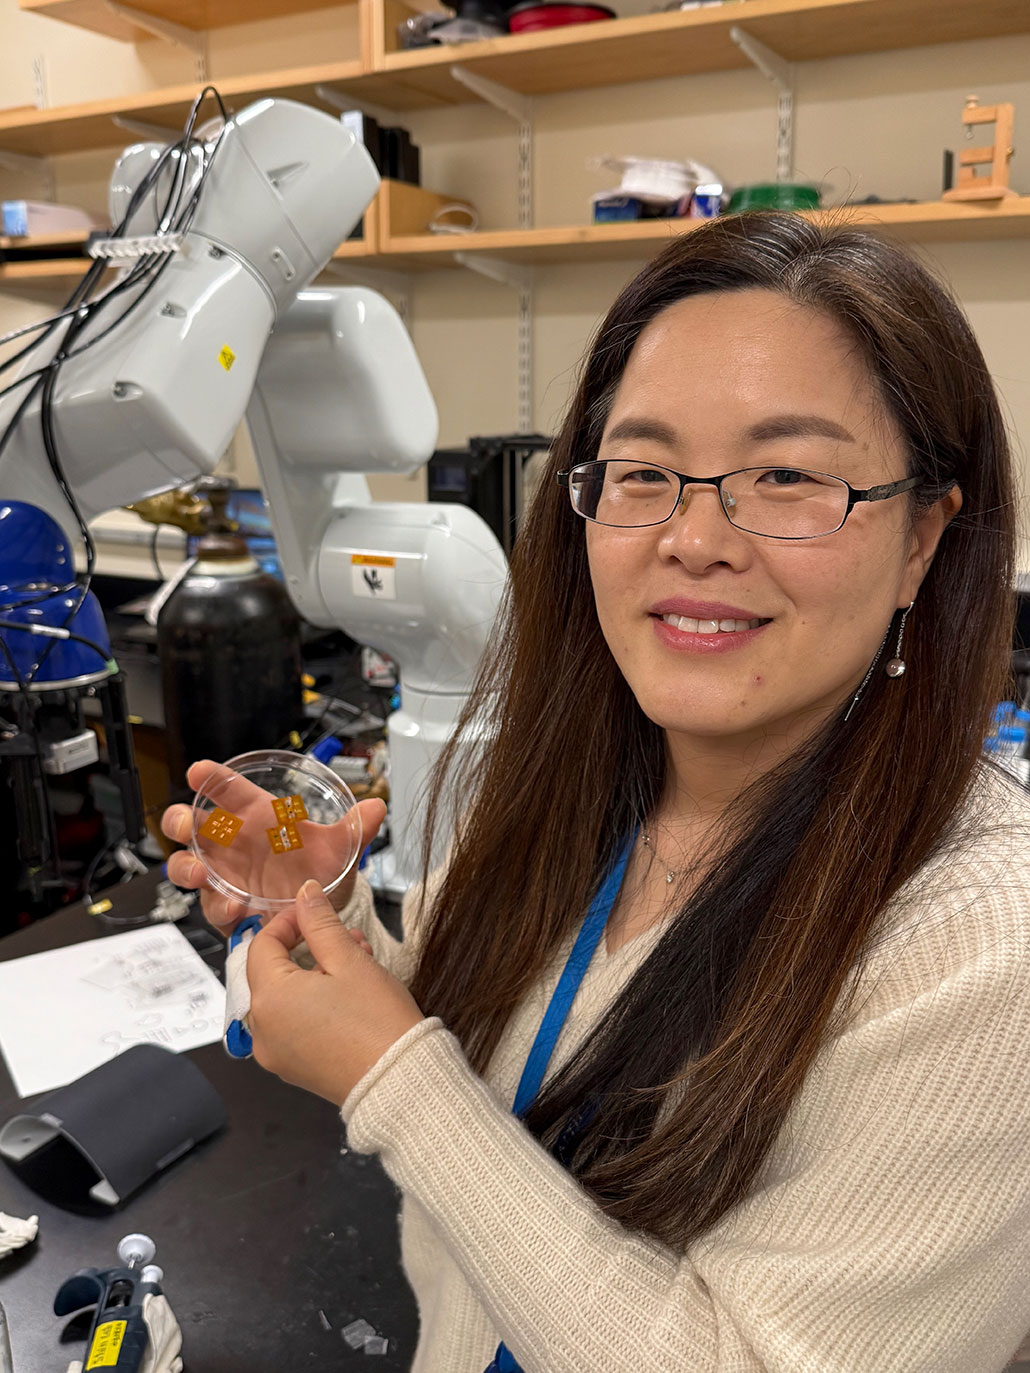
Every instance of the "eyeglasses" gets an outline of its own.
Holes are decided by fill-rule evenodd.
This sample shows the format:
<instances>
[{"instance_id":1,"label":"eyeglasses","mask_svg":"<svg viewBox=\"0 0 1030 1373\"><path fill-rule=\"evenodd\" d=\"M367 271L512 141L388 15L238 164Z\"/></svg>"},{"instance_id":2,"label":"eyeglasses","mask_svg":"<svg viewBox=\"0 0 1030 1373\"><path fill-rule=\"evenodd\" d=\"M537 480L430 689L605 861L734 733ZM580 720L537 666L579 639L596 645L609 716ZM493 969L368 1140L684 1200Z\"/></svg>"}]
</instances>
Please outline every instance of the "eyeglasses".
<instances>
[{"instance_id":1,"label":"eyeglasses","mask_svg":"<svg viewBox=\"0 0 1030 1373\"><path fill-rule=\"evenodd\" d=\"M687 499L687 486L715 486L726 518L738 529L764 537L796 540L822 537L839 531L857 502L885 500L918 487L922 483L915 477L858 490L839 477L805 469L778 467L752 467L709 478L689 477L664 467L625 460L595 460L556 474L558 483L568 487L573 507L581 517L606 526L643 527L665 523Z\"/></svg>"}]
</instances>

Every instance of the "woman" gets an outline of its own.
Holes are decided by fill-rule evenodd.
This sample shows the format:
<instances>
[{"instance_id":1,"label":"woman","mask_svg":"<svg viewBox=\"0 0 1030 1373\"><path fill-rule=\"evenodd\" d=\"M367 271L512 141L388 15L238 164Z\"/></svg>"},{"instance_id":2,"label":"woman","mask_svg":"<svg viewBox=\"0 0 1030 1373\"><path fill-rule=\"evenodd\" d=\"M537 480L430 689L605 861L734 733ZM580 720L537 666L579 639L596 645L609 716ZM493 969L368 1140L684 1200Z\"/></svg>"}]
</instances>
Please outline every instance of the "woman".
<instances>
[{"instance_id":1,"label":"woman","mask_svg":"<svg viewBox=\"0 0 1030 1373\"><path fill-rule=\"evenodd\" d=\"M459 778L467 801L446 870L407 906L403 945L382 931L360 882L340 921L313 883L253 941L250 964L256 1056L268 1069L341 1105L353 1148L378 1154L404 1192L403 1257L422 1312L418 1373L657 1371L817 1373L983 1373L1003 1367L1030 1322L1030 987L1027 975L1028 809L1024 795L980 762L990 709L1002 694L1011 616L1012 500L1004 429L983 358L957 306L913 260L874 238L780 214L726 218L676 240L626 288L601 326L514 557L507 617L468 714L492 712L494 734L473 775ZM199 885L200 867L184 853L173 860L175 881ZM319 965L305 972L288 955L303 936ZM208 917L225 926L233 913L208 894ZM181 809L166 822L173 838L189 832Z\"/></svg>"}]
</instances>

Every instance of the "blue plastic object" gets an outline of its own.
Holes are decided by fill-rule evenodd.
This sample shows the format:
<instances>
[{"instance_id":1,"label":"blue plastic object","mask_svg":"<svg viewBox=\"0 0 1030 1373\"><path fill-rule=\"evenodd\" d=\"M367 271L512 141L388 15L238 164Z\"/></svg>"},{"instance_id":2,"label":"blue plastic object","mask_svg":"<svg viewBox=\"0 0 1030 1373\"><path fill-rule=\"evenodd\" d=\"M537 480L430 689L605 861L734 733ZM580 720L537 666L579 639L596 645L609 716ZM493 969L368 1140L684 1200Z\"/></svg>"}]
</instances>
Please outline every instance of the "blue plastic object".
<instances>
[{"instance_id":1,"label":"blue plastic object","mask_svg":"<svg viewBox=\"0 0 1030 1373\"><path fill-rule=\"evenodd\" d=\"M994 754L1016 754L1026 742L1030 726L1030 711L1018 707L1012 702L1001 702L994 709L992 720L992 728L984 743L985 751Z\"/></svg>"},{"instance_id":2,"label":"blue plastic object","mask_svg":"<svg viewBox=\"0 0 1030 1373\"><path fill-rule=\"evenodd\" d=\"M343 746L339 739L330 735L320 740L308 750L309 756L324 764L328 764L331 759L343 752Z\"/></svg>"},{"instance_id":3,"label":"blue plastic object","mask_svg":"<svg viewBox=\"0 0 1030 1373\"><path fill-rule=\"evenodd\" d=\"M91 592L80 603L81 592L74 588L75 574L71 549L59 524L43 510L21 501L0 501L0 618L16 623L39 624L68 629L96 643L106 654L102 659L95 649L71 640L52 640L13 629L0 630L0 635L20 675L25 676L51 643L33 684L38 686L107 676L110 644L101 608ZM0 679L10 674L7 660L0 655Z\"/></svg>"}]
</instances>

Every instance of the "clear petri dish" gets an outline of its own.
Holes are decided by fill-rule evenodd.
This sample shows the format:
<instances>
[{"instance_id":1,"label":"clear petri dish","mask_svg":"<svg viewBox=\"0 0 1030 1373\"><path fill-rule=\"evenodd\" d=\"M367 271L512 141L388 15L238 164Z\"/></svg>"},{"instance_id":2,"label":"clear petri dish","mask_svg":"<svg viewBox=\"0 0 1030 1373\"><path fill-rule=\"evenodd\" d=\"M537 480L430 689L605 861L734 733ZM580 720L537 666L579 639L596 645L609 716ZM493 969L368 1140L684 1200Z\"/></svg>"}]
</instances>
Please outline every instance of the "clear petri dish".
<instances>
[{"instance_id":1,"label":"clear petri dish","mask_svg":"<svg viewBox=\"0 0 1030 1373\"><path fill-rule=\"evenodd\" d=\"M222 764L214 764L193 799L191 850L205 866L211 887L257 913L271 913L292 905L301 886L313 877L331 897L359 857L362 829L353 794L334 772L313 758L284 750L259 750L240 755Z\"/></svg>"}]
</instances>

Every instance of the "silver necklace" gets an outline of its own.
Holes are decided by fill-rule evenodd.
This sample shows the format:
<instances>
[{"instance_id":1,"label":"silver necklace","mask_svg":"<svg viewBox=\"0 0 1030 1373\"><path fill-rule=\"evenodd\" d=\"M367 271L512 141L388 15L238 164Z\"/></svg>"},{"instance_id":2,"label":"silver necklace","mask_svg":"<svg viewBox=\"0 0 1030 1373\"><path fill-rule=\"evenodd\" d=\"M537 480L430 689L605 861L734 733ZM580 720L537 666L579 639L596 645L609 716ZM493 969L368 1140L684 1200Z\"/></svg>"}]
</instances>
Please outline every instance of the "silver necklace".
<instances>
[{"instance_id":1,"label":"silver necklace","mask_svg":"<svg viewBox=\"0 0 1030 1373\"><path fill-rule=\"evenodd\" d=\"M658 860L662 867L666 867L666 884L672 884L679 874L677 870L669 869L656 852L651 841L650 835L646 831L641 831L641 839L644 846L653 858Z\"/></svg>"}]
</instances>

